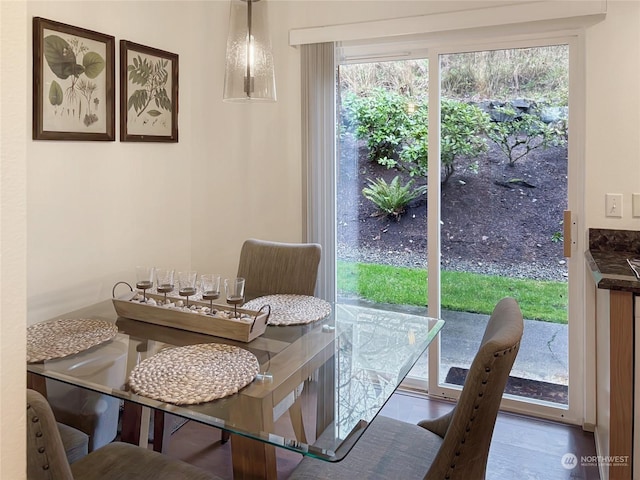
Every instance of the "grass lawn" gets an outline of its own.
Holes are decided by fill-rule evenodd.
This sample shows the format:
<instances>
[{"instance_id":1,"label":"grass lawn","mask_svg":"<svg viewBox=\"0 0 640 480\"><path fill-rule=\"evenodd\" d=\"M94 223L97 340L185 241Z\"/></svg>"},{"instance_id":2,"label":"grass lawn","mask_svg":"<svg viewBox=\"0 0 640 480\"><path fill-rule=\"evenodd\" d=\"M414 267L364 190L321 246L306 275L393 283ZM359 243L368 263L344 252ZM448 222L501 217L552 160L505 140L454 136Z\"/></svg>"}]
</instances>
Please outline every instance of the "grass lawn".
<instances>
[{"instance_id":1,"label":"grass lawn","mask_svg":"<svg viewBox=\"0 0 640 480\"><path fill-rule=\"evenodd\" d=\"M441 271L442 304L442 309L486 314L490 314L499 300L507 295L517 300L525 318L556 323L567 323L567 282L543 281L459 272ZM399 304L423 306L427 305L427 270L421 269L339 261L337 267L339 293L350 294L379 303Z\"/></svg>"}]
</instances>

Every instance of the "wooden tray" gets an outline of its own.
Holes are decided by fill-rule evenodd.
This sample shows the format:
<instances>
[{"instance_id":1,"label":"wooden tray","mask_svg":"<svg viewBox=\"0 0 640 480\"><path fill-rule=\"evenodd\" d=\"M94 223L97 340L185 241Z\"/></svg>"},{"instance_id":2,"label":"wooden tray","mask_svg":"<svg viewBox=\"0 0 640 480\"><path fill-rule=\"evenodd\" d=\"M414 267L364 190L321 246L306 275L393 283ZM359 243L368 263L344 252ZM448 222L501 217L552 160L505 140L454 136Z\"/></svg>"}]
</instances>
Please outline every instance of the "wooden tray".
<instances>
[{"instance_id":1,"label":"wooden tray","mask_svg":"<svg viewBox=\"0 0 640 480\"><path fill-rule=\"evenodd\" d=\"M251 322L241 321L218 316L214 316L201 313L189 313L160 306L148 305L131 300L136 296L138 292L132 291L113 299L113 304L118 315L126 318L215 336L245 342L251 341L264 333L267 325L268 311L254 311L240 308L236 309L239 313L249 314L252 318ZM225 311L233 311L233 307L225 305L214 304L215 309ZM190 300L190 304L201 306L209 306L209 302L196 301ZM147 298L164 299L163 295L147 294Z\"/></svg>"}]
</instances>

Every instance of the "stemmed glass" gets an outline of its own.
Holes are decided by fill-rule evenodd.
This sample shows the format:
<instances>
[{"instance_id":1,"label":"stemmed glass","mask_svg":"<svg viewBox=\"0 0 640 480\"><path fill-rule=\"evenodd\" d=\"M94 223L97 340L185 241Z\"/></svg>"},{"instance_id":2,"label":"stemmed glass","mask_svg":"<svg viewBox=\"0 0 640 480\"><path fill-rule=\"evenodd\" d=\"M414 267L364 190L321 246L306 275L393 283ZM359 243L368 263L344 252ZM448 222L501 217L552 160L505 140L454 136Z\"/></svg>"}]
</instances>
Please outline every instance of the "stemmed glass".
<instances>
[{"instance_id":1,"label":"stemmed glass","mask_svg":"<svg viewBox=\"0 0 640 480\"><path fill-rule=\"evenodd\" d=\"M196 285L197 272L193 271L188 271L184 272L178 272L179 295L186 297L186 307L189 308L189 297L195 294L197 290Z\"/></svg>"},{"instance_id":2,"label":"stemmed glass","mask_svg":"<svg viewBox=\"0 0 640 480\"><path fill-rule=\"evenodd\" d=\"M143 298L142 303L146 303L146 290L152 287L153 283L155 268L151 267L137 266L136 269L136 274L137 278L136 287L137 288L143 291Z\"/></svg>"},{"instance_id":3,"label":"stemmed glass","mask_svg":"<svg viewBox=\"0 0 640 480\"><path fill-rule=\"evenodd\" d=\"M210 308L211 314L213 311L213 300L219 298L220 294L220 275L216 274L203 274L201 277L201 285L202 299L210 301Z\"/></svg>"},{"instance_id":4,"label":"stemmed glass","mask_svg":"<svg viewBox=\"0 0 640 480\"><path fill-rule=\"evenodd\" d=\"M168 303L167 302L167 294L174 290L174 269L156 269L156 288L158 293L164 293L164 304Z\"/></svg>"},{"instance_id":5,"label":"stemmed glass","mask_svg":"<svg viewBox=\"0 0 640 480\"><path fill-rule=\"evenodd\" d=\"M229 279L225 279L225 284L226 300L228 304L234 305L234 318L238 318L237 311L237 306L244 303L244 295L245 279L240 277L231 280Z\"/></svg>"}]
</instances>

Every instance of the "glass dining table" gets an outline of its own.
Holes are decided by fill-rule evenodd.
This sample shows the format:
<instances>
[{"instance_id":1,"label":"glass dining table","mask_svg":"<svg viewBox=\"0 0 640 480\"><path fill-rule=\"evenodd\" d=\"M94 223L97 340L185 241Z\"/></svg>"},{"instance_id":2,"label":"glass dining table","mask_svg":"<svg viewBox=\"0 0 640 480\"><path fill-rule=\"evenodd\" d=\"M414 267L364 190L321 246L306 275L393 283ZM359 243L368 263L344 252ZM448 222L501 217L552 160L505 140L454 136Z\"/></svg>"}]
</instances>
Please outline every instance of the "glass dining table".
<instances>
[{"instance_id":1,"label":"glass dining table","mask_svg":"<svg viewBox=\"0 0 640 480\"><path fill-rule=\"evenodd\" d=\"M110 340L66 357L27 363L28 384L46 394L46 380L50 379L120 399L124 406L121 440L137 443L140 429L140 411L148 407L159 420L166 413L219 428L231 434L234 478L277 478L275 448L279 447L330 462L340 461L348 453L443 327L444 320L347 303L334 304L328 317L306 325L268 326L264 334L247 343L130 319L118 316L109 300L56 317L102 320L115 323L118 333ZM167 348L211 343L234 345L254 354L259 364L259 374L248 385L225 397L202 403L177 405L134 393L129 384L130 372L143 360ZM110 366L122 383L104 382L104 375L80 375L77 366L106 355L115 346L126 353L126 361L114 363ZM312 395L313 412L305 411L303 425L292 434L276 428L274 412L297 405L301 395Z\"/></svg>"}]
</instances>

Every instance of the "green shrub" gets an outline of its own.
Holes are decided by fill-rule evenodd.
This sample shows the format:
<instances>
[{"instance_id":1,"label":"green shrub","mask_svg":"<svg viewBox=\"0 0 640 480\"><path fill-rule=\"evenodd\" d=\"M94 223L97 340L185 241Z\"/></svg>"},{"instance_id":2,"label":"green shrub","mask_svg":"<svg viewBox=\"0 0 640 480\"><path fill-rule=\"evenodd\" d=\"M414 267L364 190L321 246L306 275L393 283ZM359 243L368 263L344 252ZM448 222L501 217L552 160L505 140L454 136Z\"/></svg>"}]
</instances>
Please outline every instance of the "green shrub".
<instances>
[{"instance_id":1,"label":"green shrub","mask_svg":"<svg viewBox=\"0 0 640 480\"><path fill-rule=\"evenodd\" d=\"M381 177L375 181L369 180L369 185L362 190L363 195L377 206L381 213L399 220L401 216L406 210L408 203L426 192L426 186L412 187L414 181L411 180L404 185L400 185L400 177L396 176L389 184Z\"/></svg>"},{"instance_id":2,"label":"green shrub","mask_svg":"<svg viewBox=\"0 0 640 480\"><path fill-rule=\"evenodd\" d=\"M442 182L446 182L455 170L455 160L461 156L474 158L487 151L488 147L485 140L481 135L485 132L491 122L489 116L476 106L462 102L442 99L441 104L441 159L444 170L444 178Z\"/></svg>"},{"instance_id":3,"label":"green shrub","mask_svg":"<svg viewBox=\"0 0 640 480\"><path fill-rule=\"evenodd\" d=\"M487 133L488 137L498 145L507 158L509 166L514 166L517 161L523 158L531 151L538 148L546 148L552 146L560 146L565 144L564 123L550 124L544 123L538 116L526 113L518 114L512 106L508 104L503 107L498 107L494 110L511 119L503 122L494 122Z\"/></svg>"},{"instance_id":4,"label":"green shrub","mask_svg":"<svg viewBox=\"0 0 640 480\"><path fill-rule=\"evenodd\" d=\"M398 147L403 139L407 117L407 97L381 88L376 88L368 95L359 97L352 94L346 95L343 101L345 108L349 110L355 129L357 139L366 139L369 152L370 160L378 162L390 168L394 166Z\"/></svg>"},{"instance_id":5,"label":"green shrub","mask_svg":"<svg viewBox=\"0 0 640 480\"><path fill-rule=\"evenodd\" d=\"M485 139L481 136L489 126L489 116L477 107L466 103L453 100L443 99L441 103L441 158L443 169L443 183L445 183L455 171L455 160L462 156L469 158L476 157L488 149ZM415 112L409 117L408 126L405 132L405 144L400 154L403 166L413 176L426 176L428 157L428 130L427 126L428 110L426 105L419 105Z\"/></svg>"}]
</instances>

